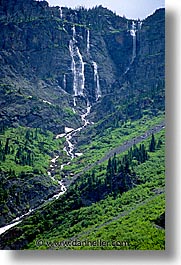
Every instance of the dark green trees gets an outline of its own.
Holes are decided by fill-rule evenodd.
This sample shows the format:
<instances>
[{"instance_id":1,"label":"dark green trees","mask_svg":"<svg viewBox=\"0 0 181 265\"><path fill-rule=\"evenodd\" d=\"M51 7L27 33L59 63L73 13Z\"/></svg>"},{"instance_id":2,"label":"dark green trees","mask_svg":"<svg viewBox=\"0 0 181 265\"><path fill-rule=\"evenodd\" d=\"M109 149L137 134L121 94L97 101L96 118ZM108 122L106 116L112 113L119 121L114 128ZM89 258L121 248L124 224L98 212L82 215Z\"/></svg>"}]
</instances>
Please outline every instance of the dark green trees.
<instances>
[{"instance_id":1,"label":"dark green trees","mask_svg":"<svg viewBox=\"0 0 181 265\"><path fill-rule=\"evenodd\" d=\"M3 148L3 144L0 140L0 161L5 161L6 157L6 155L10 154L10 145L9 147L10 138L7 138L5 144L5 145Z\"/></svg>"},{"instance_id":2,"label":"dark green trees","mask_svg":"<svg viewBox=\"0 0 181 265\"><path fill-rule=\"evenodd\" d=\"M25 147L26 148L19 147L15 156L15 161L16 163L24 166L25 165L33 166L31 165L33 165L34 157L34 156L31 150L29 150Z\"/></svg>"},{"instance_id":3,"label":"dark green trees","mask_svg":"<svg viewBox=\"0 0 181 265\"><path fill-rule=\"evenodd\" d=\"M149 150L150 152L154 152L156 147L156 141L153 133L152 135L151 142L150 143Z\"/></svg>"},{"instance_id":4,"label":"dark green trees","mask_svg":"<svg viewBox=\"0 0 181 265\"><path fill-rule=\"evenodd\" d=\"M149 158L148 153L144 144L140 144L139 146L134 145L124 156L120 158L115 155L111 158L109 158L107 163L106 172L100 175L98 171L93 170L90 172L85 174L83 178L78 179L76 182L76 190L82 190L81 195L82 200L87 204L98 201L104 198L109 194L113 194L114 197L127 191L133 187L138 182L138 178L134 171L134 166L138 164L144 163Z\"/></svg>"}]
</instances>

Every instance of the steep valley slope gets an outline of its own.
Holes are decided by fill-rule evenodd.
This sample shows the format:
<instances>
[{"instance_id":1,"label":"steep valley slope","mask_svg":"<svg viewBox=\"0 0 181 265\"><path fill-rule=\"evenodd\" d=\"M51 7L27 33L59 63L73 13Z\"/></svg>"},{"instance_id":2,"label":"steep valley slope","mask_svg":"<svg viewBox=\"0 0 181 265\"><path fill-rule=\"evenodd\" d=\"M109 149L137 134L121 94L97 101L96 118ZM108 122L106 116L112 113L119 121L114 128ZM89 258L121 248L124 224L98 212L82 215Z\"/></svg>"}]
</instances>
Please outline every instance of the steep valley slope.
<instances>
[{"instance_id":1,"label":"steep valley slope","mask_svg":"<svg viewBox=\"0 0 181 265\"><path fill-rule=\"evenodd\" d=\"M50 7L46 1L0 0L0 7L0 163L1 227L9 224L21 216L28 214L26 226L29 222L36 226L34 231L26 233L21 223L3 234L3 243L1 247L9 249L35 248L33 241L48 229L65 229L68 225L74 227L73 215L87 213L96 202L101 209L103 202L108 210L109 200L114 200L117 208L123 195L128 197L128 209L132 194L128 193L137 185L143 195L143 201L150 195L160 206L153 219L158 219L165 212L163 205L164 199L163 160L161 165L162 171L151 170L150 164L155 158L156 164L163 155L164 142L165 76L165 10L160 8L152 15L143 20L133 20L122 17L99 5L91 9L82 8L72 9L64 7ZM145 141L137 155L133 156L129 154L128 165L125 151L113 161L114 154L98 163L112 150L125 144L133 148L136 137L142 137L139 143ZM148 169L148 177L143 178L137 172L145 162ZM92 224L82 225L86 220L81 219L77 233L91 228ZM155 149L151 151L151 133L147 135L147 132L155 132ZM58 223L70 217L72 223L58 228ZM115 170L109 172L108 168L113 162L119 164ZM40 213L43 217L40 225L36 224ZM59 208L64 209L67 202L66 217ZM69 238L75 233L69 235L65 234L61 240ZM153 218L150 207L148 215ZM58 218L53 227L53 218ZM158 244L158 248L163 248L163 244ZM15 236L22 238L14 241ZM156 192L161 189L161 196ZM55 212L50 210L52 204ZM155 184L156 193L152 190ZM111 181L106 178L111 175ZM157 233L154 227L152 233ZM52 236L47 233L46 238ZM33 215L32 210L37 209ZM148 247L154 246L152 242ZM156 127L160 126L159 132Z\"/></svg>"}]
</instances>

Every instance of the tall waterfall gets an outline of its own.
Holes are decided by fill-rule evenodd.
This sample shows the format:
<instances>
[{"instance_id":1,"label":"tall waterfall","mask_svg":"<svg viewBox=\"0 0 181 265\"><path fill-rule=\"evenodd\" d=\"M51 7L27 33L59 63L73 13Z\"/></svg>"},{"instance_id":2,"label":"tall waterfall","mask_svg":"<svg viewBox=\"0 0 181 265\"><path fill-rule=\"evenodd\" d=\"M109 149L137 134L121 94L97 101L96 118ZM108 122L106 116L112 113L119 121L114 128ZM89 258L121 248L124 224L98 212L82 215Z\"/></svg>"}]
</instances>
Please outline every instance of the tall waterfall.
<instances>
[{"instance_id":1,"label":"tall waterfall","mask_svg":"<svg viewBox=\"0 0 181 265\"><path fill-rule=\"evenodd\" d=\"M72 59L71 68L73 75L73 86L74 96L84 95L85 80L84 69L84 63L83 58L77 45L75 44L77 43L76 38L76 32L75 27L74 25L72 29L73 33L73 37L71 41L70 39L69 45L69 49L70 53Z\"/></svg>"},{"instance_id":2,"label":"tall waterfall","mask_svg":"<svg viewBox=\"0 0 181 265\"><path fill-rule=\"evenodd\" d=\"M93 64L94 72L94 79L95 87L96 101L101 97L101 92L99 78L97 63L94 61L91 63Z\"/></svg>"},{"instance_id":3,"label":"tall waterfall","mask_svg":"<svg viewBox=\"0 0 181 265\"><path fill-rule=\"evenodd\" d=\"M87 52L89 55L90 47L90 30L88 28L87 33Z\"/></svg>"},{"instance_id":4,"label":"tall waterfall","mask_svg":"<svg viewBox=\"0 0 181 265\"><path fill-rule=\"evenodd\" d=\"M133 39L133 47L132 58L131 62L132 64L136 56L136 47L137 49L136 44L136 33L137 29L136 31L136 25L134 21L132 21L132 26L130 32L131 35Z\"/></svg>"}]
</instances>

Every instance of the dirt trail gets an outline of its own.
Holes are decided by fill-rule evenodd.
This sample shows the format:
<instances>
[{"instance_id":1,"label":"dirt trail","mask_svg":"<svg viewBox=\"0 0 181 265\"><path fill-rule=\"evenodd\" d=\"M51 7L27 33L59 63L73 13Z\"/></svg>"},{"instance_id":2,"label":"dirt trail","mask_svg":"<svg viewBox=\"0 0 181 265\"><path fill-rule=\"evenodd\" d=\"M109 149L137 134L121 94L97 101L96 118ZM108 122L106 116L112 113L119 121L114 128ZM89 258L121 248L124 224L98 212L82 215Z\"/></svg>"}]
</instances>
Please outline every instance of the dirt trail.
<instances>
[{"instance_id":1,"label":"dirt trail","mask_svg":"<svg viewBox=\"0 0 181 265\"><path fill-rule=\"evenodd\" d=\"M112 157L115 155L113 154L120 154L126 151L132 147L135 144L141 143L141 142L149 137L154 133L154 134L159 132L163 129L165 128L165 123L163 120L160 124L156 125L150 129L145 132L145 133L130 140L125 142L121 145L111 150L103 157L101 159L90 165L89 165L82 170L82 172L78 173L70 180L66 183L66 186L72 184L77 178L78 177L95 166L100 164Z\"/></svg>"},{"instance_id":2,"label":"dirt trail","mask_svg":"<svg viewBox=\"0 0 181 265\"><path fill-rule=\"evenodd\" d=\"M134 206L129 209L122 212L116 216L115 216L110 220L99 225L90 229L90 230L83 232L69 239L71 241L80 239L80 237L84 236L96 231L100 228L106 226L119 219L127 215L133 211L138 209L139 207L144 205L151 201L155 198L161 194L162 194L166 191L163 189L159 189L159 191L157 190L155 191L155 195L154 195L147 199L139 203L135 206Z\"/></svg>"}]
</instances>

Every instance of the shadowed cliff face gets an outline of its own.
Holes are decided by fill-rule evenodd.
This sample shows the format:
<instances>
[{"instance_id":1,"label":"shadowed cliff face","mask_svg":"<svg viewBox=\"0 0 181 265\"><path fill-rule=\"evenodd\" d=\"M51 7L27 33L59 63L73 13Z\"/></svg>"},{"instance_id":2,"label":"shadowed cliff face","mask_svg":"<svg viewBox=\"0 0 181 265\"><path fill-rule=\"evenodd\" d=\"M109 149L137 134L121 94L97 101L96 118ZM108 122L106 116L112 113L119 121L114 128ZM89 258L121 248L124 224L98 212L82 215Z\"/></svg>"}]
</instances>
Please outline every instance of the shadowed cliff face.
<instances>
[{"instance_id":1,"label":"shadowed cliff face","mask_svg":"<svg viewBox=\"0 0 181 265\"><path fill-rule=\"evenodd\" d=\"M164 78L164 10L160 10L142 22L138 21L134 22L118 16L101 6L88 10L81 8L77 10L72 10L67 8L49 7L46 1L34 1L13 0L0 2L0 65L1 97L3 109L2 120L6 123L13 125L17 123L34 127L42 127L59 133L63 127L71 124L75 127L79 126L81 122L80 118L76 115L69 117L65 111L65 107L73 107L72 95L84 96L93 104L99 99L99 105L94 107L95 112L93 116L98 119L102 117L101 112L110 111L105 109L105 103L101 104L101 98L109 94L122 94L119 100L112 99L114 104L121 104L122 97L127 97L128 93L135 95L146 93L156 87L159 92L159 97L163 96L161 90ZM53 105L41 104L44 99ZM19 110L17 114L17 103ZM77 90L81 88L83 92Z\"/></svg>"}]
</instances>

